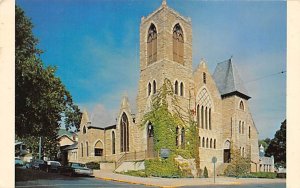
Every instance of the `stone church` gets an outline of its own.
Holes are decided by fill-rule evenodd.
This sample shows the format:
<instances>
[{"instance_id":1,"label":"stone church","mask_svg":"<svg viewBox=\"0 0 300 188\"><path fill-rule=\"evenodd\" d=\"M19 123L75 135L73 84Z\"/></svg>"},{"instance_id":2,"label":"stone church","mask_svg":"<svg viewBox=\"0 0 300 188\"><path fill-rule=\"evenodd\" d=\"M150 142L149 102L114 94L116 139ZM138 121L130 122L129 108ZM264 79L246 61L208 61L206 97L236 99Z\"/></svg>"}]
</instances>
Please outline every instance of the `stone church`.
<instances>
[{"instance_id":1,"label":"stone church","mask_svg":"<svg viewBox=\"0 0 300 188\"><path fill-rule=\"evenodd\" d=\"M212 75L209 71L205 61L201 61L197 68L193 70L192 65L192 23L191 19L183 16L168 6L165 0L163 0L161 6L149 15L141 18L140 29L140 74L137 98L137 112L132 111L127 97L123 97L120 107L119 114L113 124L99 124L91 119L88 113L84 110L78 135L78 141L76 161L82 162L97 161L108 161L115 162L117 167L121 162L147 159L153 157L153 130L156 126L149 124L141 127L143 116L148 110L152 97L162 85L166 77L173 83L174 93L178 97L181 108L186 109L192 106L194 113L194 119L199 127L199 143L200 166L202 170L206 166L209 172L213 171L212 156L217 157L216 170L221 172L230 161L230 149L235 148L239 150L242 156L251 156L251 171L257 171L259 162L258 139L258 132L255 126L248 104L250 96L243 84L240 76L232 58L223 62L218 63ZM179 137L183 138L184 130L179 130Z\"/></svg>"}]
</instances>

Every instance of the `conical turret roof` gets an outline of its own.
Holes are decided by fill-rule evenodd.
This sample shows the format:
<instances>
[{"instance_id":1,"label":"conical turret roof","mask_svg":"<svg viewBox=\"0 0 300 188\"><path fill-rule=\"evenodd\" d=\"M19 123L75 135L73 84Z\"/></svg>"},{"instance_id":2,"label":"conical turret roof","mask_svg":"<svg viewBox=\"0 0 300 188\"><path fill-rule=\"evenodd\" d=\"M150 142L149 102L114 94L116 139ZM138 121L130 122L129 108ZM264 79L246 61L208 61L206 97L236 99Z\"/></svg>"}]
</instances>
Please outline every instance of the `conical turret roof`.
<instances>
[{"instance_id":1,"label":"conical turret roof","mask_svg":"<svg viewBox=\"0 0 300 188\"><path fill-rule=\"evenodd\" d=\"M233 95L237 95L246 99L249 99L250 97L247 90L246 89L236 67L233 63L232 58L230 59L225 61L217 64L217 66L214 72L213 77L221 95L222 97Z\"/></svg>"}]
</instances>

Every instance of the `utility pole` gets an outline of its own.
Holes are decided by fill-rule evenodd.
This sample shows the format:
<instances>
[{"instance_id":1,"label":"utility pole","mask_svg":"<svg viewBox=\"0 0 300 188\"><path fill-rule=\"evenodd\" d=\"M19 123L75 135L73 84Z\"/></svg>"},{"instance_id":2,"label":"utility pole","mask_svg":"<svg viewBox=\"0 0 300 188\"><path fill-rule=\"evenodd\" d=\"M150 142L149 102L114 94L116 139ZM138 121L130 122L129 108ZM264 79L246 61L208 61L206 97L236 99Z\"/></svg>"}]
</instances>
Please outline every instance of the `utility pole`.
<instances>
[{"instance_id":1,"label":"utility pole","mask_svg":"<svg viewBox=\"0 0 300 188\"><path fill-rule=\"evenodd\" d=\"M39 143L39 159L41 159L41 138L40 136Z\"/></svg>"}]
</instances>

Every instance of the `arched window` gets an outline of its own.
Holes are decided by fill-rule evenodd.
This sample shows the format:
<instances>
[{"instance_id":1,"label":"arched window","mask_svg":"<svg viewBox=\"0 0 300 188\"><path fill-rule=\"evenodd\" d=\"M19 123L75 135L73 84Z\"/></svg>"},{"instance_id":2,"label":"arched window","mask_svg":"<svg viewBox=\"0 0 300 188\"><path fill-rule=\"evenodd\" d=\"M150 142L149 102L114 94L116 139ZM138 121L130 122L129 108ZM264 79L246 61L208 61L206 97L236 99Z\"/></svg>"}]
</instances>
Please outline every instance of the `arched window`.
<instances>
[{"instance_id":1,"label":"arched window","mask_svg":"<svg viewBox=\"0 0 300 188\"><path fill-rule=\"evenodd\" d=\"M183 150L185 147L185 130L183 127L181 130L181 146Z\"/></svg>"},{"instance_id":2,"label":"arched window","mask_svg":"<svg viewBox=\"0 0 300 188\"><path fill-rule=\"evenodd\" d=\"M81 157L83 157L83 152L84 154L83 149L83 143L81 143Z\"/></svg>"},{"instance_id":3,"label":"arched window","mask_svg":"<svg viewBox=\"0 0 300 188\"><path fill-rule=\"evenodd\" d=\"M208 148L209 141L207 137L206 140L206 148Z\"/></svg>"},{"instance_id":4,"label":"arched window","mask_svg":"<svg viewBox=\"0 0 300 188\"><path fill-rule=\"evenodd\" d=\"M148 83L148 96L152 95L151 94L151 83Z\"/></svg>"},{"instance_id":5,"label":"arched window","mask_svg":"<svg viewBox=\"0 0 300 188\"><path fill-rule=\"evenodd\" d=\"M84 125L83 130L83 134L86 134L86 127Z\"/></svg>"},{"instance_id":6,"label":"arched window","mask_svg":"<svg viewBox=\"0 0 300 188\"><path fill-rule=\"evenodd\" d=\"M209 117L209 123L208 121L209 125L209 130L213 129L211 127L211 108L209 108L209 113L208 117L209 115L208 119Z\"/></svg>"},{"instance_id":7,"label":"arched window","mask_svg":"<svg viewBox=\"0 0 300 188\"><path fill-rule=\"evenodd\" d=\"M87 143L86 141L86 155L89 156L88 141Z\"/></svg>"},{"instance_id":8,"label":"arched window","mask_svg":"<svg viewBox=\"0 0 300 188\"><path fill-rule=\"evenodd\" d=\"M249 125L249 138L251 138L251 129Z\"/></svg>"},{"instance_id":9,"label":"arched window","mask_svg":"<svg viewBox=\"0 0 300 188\"><path fill-rule=\"evenodd\" d=\"M205 129L208 129L208 117L207 114L208 116L207 111L207 106L205 109Z\"/></svg>"},{"instance_id":10,"label":"arched window","mask_svg":"<svg viewBox=\"0 0 300 188\"><path fill-rule=\"evenodd\" d=\"M175 94L178 95L178 81L176 79L175 84Z\"/></svg>"},{"instance_id":11,"label":"arched window","mask_svg":"<svg viewBox=\"0 0 300 188\"><path fill-rule=\"evenodd\" d=\"M151 25L148 31L147 46L147 50L148 64L150 64L156 61L157 59L157 33L156 28L153 23L152 25L151 23Z\"/></svg>"},{"instance_id":12,"label":"arched window","mask_svg":"<svg viewBox=\"0 0 300 188\"><path fill-rule=\"evenodd\" d=\"M97 156L103 156L103 145L101 141L100 140L98 141L97 142L94 147L94 155Z\"/></svg>"},{"instance_id":13,"label":"arched window","mask_svg":"<svg viewBox=\"0 0 300 188\"><path fill-rule=\"evenodd\" d=\"M205 138L203 136L202 141L202 146L204 149L205 145Z\"/></svg>"},{"instance_id":14,"label":"arched window","mask_svg":"<svg viewBox=\"0 0 300 188\"><path fill-rule=\"evenodd\" d=\"M213 142L212 144L212 137L210 140L210 148L214 147L212 146Z\"/></svg>"},{"instance_id":15,"label":"arched window","mask_svg":"<svg viewBox=\"0 0 300 188\"><path fill-rule=\"evenodd\" d=\"M173 61L183 64L184 64L183 58L184 56L184 40L183 33L182 29L179 24L176 24L173 29Z\"/></svg>"},{"instance_id":16,"label":"arched window","mask_svg":"<svg viewBox=\"0 0 300 188\"><path fill-rule=\"evenodd\" d=\"M204 108L205 107L201 106L201 128L204 128Z\"/></svg>"},{"instance_id":17,"label":"arched window","mask_svg":"<svg viewBox=\"0 0 300 188\"><path fill-rule=\"evenodd\" d=\"M184 86L182 82L181 81L180 88L180 96L183 96L184 92Z\"/></svg>"},{"instance_id":18,"label":"arched window","mask_svg":"<svg viewBox=\"0 0 300 188\"><path fill-rule=\"evenodd\" d=\"M196 111L197 109L197 114L196 112L197 116L197 124L199 128L200 126L200 116L199 118L200 114L200 111L199 113L200 107L198 103L197 107Z\"/></svg>"},{"instance_id":19,"label":"arched window","mask_svg":"<svg viewBox=\"0 0 300 188\"><path fill-rule=\"evenodd\" d=\"M127 115L124 113L123 113L121 118L120 127L121 130L120 131L121 136L120 137L121 152L128 152L129 150L129 127Z\"/></svg>"},{"instance_id":20,"label":"arched window","mask_svg":"<svg viewBox=\"0 0 300 188\"><path fill-rule=\"evenodd\" d=\"M214 149L216 149L216 139L214 139Z\"/></svg>"},{"instance_id":21,"label":"arched window","mask_svg":"<svg viewBox=\"0 0 300 188\"><path fill-rule=\"evenodd\" d=\"M116 132L112 131L112 154L115 154L115 133Z\"/></svg>"},{"instance_id":22,"label":"arched window","mask_svg":"<svg viewBox=\"0 0 300 188\"><path fill-rule=\"evenodd\" d=\"M242 100L239 105L239 108L242 110L244 110L244 105Z\"/></svg>"},{"instance_id":23,"label":"arched window","mask_svg":"<svg viewBox=\"0 0 300 188\"><path fill-rule=\"evenodd\" d=\"M176 127L176 146L179 146L179 127Z\"/></svg>"},{"instance_id":24,"label":"arched window","mask_svg":"<svg viewBox=\"0 0 300 188\"><path fill-rule=\"evenodd\" d=\"M157 93L156 92L156 81L154 79L153 84L153 94Z\"/></svg>"},{"instance_id":25,"label":"arched window","mask_svg":"<svg viewBox=\"0 0 300 188\"><path fill-rule=\"evenodd\" d=\"M242 134L244 134L244 120L242 123Z\"/></svg>"}]
</instances>

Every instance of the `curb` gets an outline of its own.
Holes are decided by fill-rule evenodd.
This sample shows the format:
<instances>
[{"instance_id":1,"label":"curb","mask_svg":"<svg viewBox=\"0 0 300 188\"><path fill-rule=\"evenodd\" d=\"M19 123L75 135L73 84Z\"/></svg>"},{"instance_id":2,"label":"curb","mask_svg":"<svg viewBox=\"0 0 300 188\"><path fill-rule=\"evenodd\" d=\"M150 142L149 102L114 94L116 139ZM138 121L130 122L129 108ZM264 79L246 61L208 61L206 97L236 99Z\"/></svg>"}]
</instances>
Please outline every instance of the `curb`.
<instances>
[{"instance_id":1,"label":"curb","mask_svg":"<svg viewBox=\"0 0 300 188\"><path fill-rule=\"evenodd\" d=\"M94 178L106 181L112 181L124 183L133 184L139 185L152 186L163 188L177 188L181 186L161 186L154 184L144 183L140 183L129 181L116 179L112 178L100 177L96 177Z\"/></svg>"},{"instance_id":2,"label":"curb","mask_svg":"<svg viewBox=\"0 0 300 188\"><path fill-rule=\"evenodd\" d=\"M151 186L163 188L178 188L184 186L193 186L191 185L183 185L175 186L167 185L163 186L155 184L145 183L140 182L136 182L125 180L116 179L112 178L102 177L94 177L97 179L107 181L112 181L124 183L139 185ZM214 185L240 185L243 183L239 182L220 182L213 184ZM210 183L206 183L199 185L200 186L204 186L211 185Z\"/></svg>"}]
</instances>

